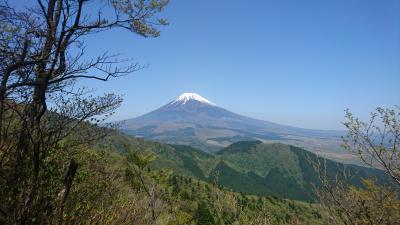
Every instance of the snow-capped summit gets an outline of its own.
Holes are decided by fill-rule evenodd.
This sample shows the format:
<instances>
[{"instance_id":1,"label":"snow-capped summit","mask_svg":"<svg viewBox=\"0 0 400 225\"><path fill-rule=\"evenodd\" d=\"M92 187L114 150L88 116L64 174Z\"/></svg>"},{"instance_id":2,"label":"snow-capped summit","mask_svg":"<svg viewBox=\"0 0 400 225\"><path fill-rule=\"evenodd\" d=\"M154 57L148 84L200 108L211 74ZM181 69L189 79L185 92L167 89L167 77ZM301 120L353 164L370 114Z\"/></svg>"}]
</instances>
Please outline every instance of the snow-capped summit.
<instances>
[{"instance_id":1,"label":"snow-capped summit","mask_svg":"<svg viewBox=\"0 0 400 225\"><path fill-rule=\"evenodd\" d=\"M215 104L203 97L196 93L184 93L179 96L173 101L168 105L183 105L192 100L200 102L206 104L210 105L215 106Z\"/></svg>"}]
</instances>

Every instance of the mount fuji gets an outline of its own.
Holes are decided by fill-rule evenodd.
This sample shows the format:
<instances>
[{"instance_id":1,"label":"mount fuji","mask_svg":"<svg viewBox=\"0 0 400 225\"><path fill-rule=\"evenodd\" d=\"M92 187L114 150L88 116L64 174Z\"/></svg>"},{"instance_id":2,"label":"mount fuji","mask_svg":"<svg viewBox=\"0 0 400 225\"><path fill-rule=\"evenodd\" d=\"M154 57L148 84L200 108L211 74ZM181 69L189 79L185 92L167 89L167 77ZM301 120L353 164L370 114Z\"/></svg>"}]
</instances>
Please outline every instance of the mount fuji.
<instances>
[{"instance_id":1,"label":"mount fuji","mask_svg":"<svg viewBox=\"0 0 400 225\"><path fill-rule=\"evenodd\" d=\"M317 130L298 128L261 120L251 118L234 113L218 106L214 103L195 93L183 93L174 100L163 106L153 111L139 117L126 120L122 125L121 130L128 134L147 139L173 144L181 144L188 145L199 148L206 151L215 151L227 146L237 141L250 140L259 140L263 142L279 142L303 147L315 152L322 153L328 157L340 159L346 157L345 153L340 147L340 137L344 133L340 131L333 131Z\"/></svg>"}]
</instances>

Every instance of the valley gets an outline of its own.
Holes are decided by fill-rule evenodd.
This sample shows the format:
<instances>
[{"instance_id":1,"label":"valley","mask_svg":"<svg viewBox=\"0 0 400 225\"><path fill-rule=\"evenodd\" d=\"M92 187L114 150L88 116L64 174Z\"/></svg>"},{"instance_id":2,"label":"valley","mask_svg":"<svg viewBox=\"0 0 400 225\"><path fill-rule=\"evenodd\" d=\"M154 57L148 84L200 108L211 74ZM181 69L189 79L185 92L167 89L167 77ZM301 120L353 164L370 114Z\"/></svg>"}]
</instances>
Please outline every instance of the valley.
<instances>
[{"instance_id":1,"label":"valley","mask_svg":"<svg viewBox=\"0 0 400 225\"><path fill-rule=\"evenodd\" d=\"M271 196L282 198L312 202L316 201L315 188L321 185L317 171L311 166L313 161L324 160L313 153L302 148L280 143L264 143L260 141L239 141L213 153L208 153L189 146L160 143L127 136L122 134L115 133L110 140L115 151L126 154L127 149L133 149L140 152L149 151L154 152L157 156L151 167L158 170L167 168L172 170L174 174L192 177L207 182L216 183L234 191L252 195ZM390 184L390 180L383 171L349 164L344 164L330 160L324 161L330 178L346 170L350 178L345 182L359 187L363 187L362 180L370 178L378 179L378 184Z\"/></svg>"}]
</instances>

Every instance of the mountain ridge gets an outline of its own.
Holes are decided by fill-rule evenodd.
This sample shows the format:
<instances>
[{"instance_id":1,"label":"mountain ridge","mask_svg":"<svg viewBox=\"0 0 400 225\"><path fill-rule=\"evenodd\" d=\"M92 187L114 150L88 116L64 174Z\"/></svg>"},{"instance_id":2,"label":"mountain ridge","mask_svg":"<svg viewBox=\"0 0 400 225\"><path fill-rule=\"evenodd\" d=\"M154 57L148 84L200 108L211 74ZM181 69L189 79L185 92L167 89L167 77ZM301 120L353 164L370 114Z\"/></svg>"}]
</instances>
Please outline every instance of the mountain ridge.
<instances>
[{"instance_id":1,"label":"mountain ridge","mask_svg":"<svg viewBox=\"0 0 400 225\"><path fill-rule=\"evenodd\" d=\"M184 93L168 103L148 113L138 117L126 120L121 127L121 131L133 136L142 137L149 140L159 141L170 144L176 144L189 145L207 151L217 151L239 140L259 140L265 142L280 142L295 145L309 149L314 152L325 152L330 154L339 158L346 154L340 146L341 137L345 133L341 131L331 131L307 129L278 124L273 122L251 118L234 113L219 106L196 93Z\"/></svg>"},{"instance_id":2,"label":"mountain ridge","mask_svg":"<svg viewBox=\"0 0 400 225\"><path fill-rule=\"evenodd\" d=\"M235 143L216 153L208 153L188 146L165 144L157 142L147 141L143 139L117 134L111 138L113 147L123 154L127 151L126 146L137 151L153 151L158 157L151 165L153 169L162 169L169 168L176 174L194 177L208 182L217 183L227 188L247 194L266 195L304 201L313 201L315 198L313 184L319 184L318 176L309 163L309 160L317 160L317 156L309 151L289 145L278 143L264 143L257 141L244 141ZM356 186L362 186L362 179L373 177L377 178L381 182L387 182L384 172L379 170L353 165L348 165L328 160L326 161L329 174L332 176L335 172L339 173L345 169L351 173L358 174L347 181ZM108 147L108 141L103 147Z\"/></svg>"}]
</instances>

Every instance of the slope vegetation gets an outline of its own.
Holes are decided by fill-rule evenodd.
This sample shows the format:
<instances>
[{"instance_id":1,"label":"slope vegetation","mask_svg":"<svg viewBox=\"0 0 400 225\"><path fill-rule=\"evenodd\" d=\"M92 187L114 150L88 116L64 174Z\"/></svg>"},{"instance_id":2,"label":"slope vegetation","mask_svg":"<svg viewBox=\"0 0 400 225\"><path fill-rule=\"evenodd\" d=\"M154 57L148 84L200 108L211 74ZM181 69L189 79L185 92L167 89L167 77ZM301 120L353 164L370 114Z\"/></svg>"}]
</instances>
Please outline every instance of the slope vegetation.
<instances>
[{"instance_id":1,"label":"slope vegetation","mask_svg":"<svg viewBox=\"0 0 400 225\"><path fill-rule=\"evenodd\" d=\"M319 159L315 154L300 148L284 144L266 144L259 141L243 141L235 143L214 154L207 153L188 146L163 144L130 137L116 133L107 143L123 154L128 147L140 151L151 150L157 155L157 159L152 163L152 168L156 169L169 168L176 174L192 177L205 181L218 184L230 189L246 194L267 195L305 201L312 201L316 198L314 188L320 185L318 175L309 163ZM388 182L383 172L379 170L352 165L348 165L329 160L324 160L328 174L332 178L337 174L341 174L344 170L349 175L346 179L348 183L358 186L362 186L362 179L374 177L380 182ZM103 148L108 145L106 143L102 143Z\"/></svg>"}]
</instances>

